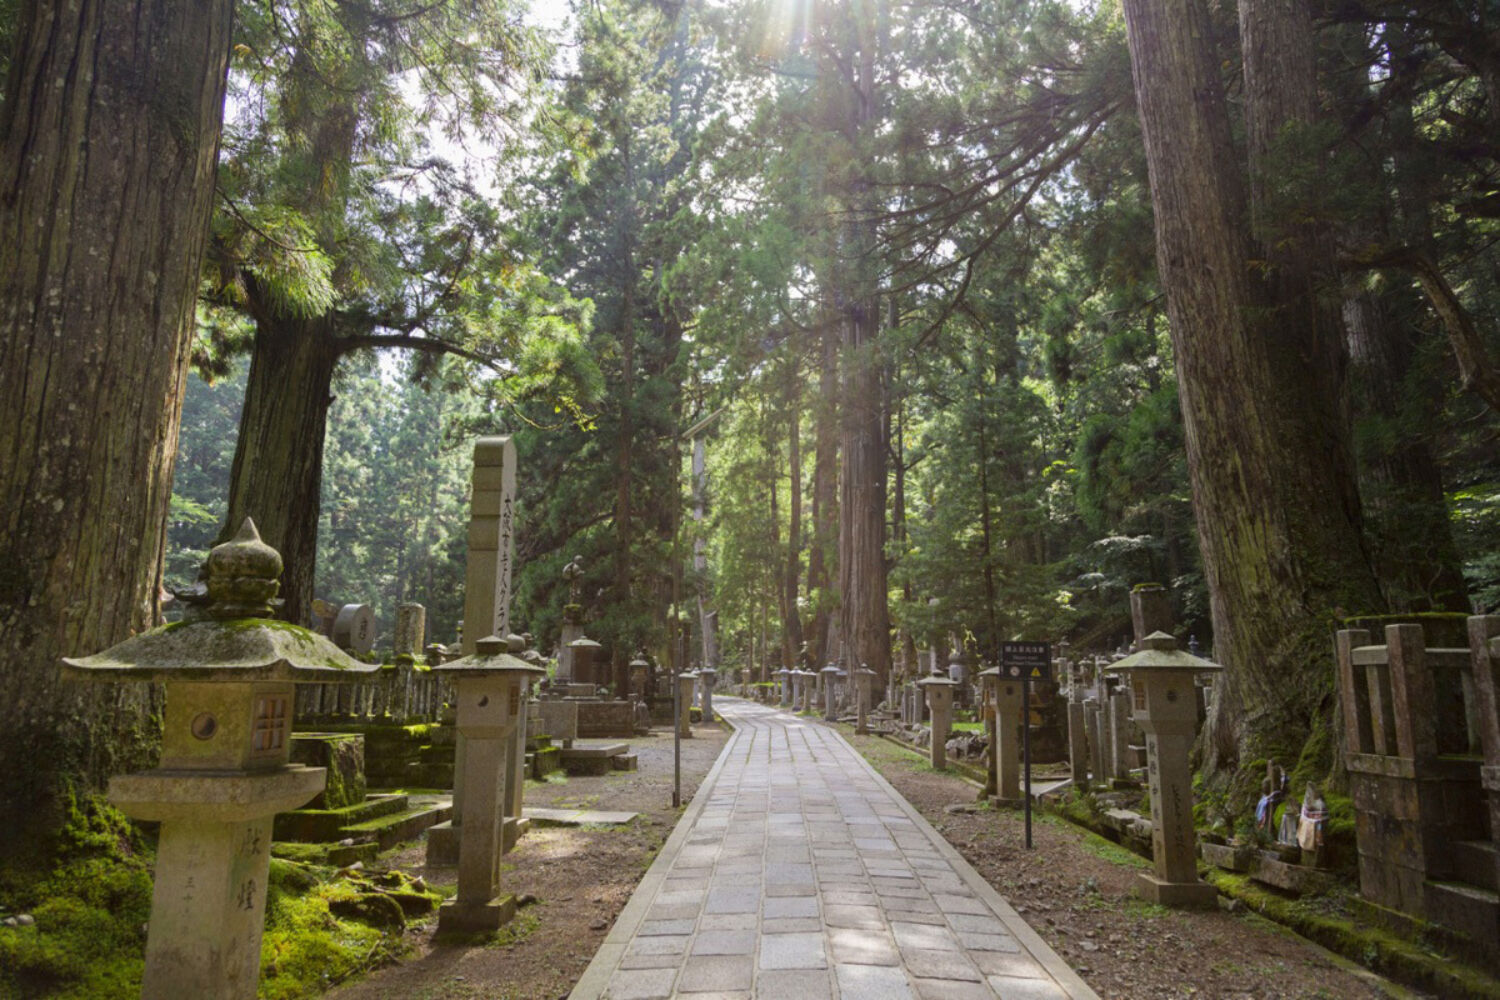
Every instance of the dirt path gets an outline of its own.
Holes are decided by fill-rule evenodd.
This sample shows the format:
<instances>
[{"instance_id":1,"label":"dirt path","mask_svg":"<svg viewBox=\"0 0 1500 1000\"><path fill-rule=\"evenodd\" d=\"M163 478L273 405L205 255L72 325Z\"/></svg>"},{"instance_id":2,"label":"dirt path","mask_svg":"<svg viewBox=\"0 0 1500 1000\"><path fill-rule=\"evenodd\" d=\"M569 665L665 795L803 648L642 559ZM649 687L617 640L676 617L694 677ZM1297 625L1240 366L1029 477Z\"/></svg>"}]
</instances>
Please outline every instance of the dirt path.
<instances>
[{"instance_id":1,"label":"dirt path","mask_svg":"<svg viewBox=\"0 0 1500 1000\"><path fill-rule=\"evenodd\" d=\"M641 815L635 822L621 827L533 829L504 860L511 868L501 876L506 891L533 894L539 902L525 907L503 935L506 944L482 946L432 945L435 918L406 931L414 949L401 964L380 970L324 995L335 1000L478 1000L545 1000L566 997L681 814L671 807L673 742L669 730L658 730L651 736L629 741L639 756L639 770L538 785L527 783L526 805L638 811ZM723 729L699 726L694 739L682 741L682 800L685 806L716 759L728 735ZM454 883L455 869L426 869L424 844L419 843L381 862L421 876L437 886Z\"/></svg>"},{"instance_id":2,"label":"dirt path","mask_svg":"<svg viewBox=\"0 0 1500 1000\"><path fill-rule=\"evenodd\" d=\"M961 779L932 771L923 760L878 737L856 737L849 727L840 727L851 741L1014 907L1027 921L1105 1000L1150 1000L1187 997L1220 1000L1372 1000L1418 996L1357 968L1247 912L1184 912L1148 905L1130 894L1131 882L1147 862L1056 817L1034 817L1032 850L1025 849L1023 814L1018 810L948 811L947 807L975 803L976 787Z\"/></svg>"}]
</instances>

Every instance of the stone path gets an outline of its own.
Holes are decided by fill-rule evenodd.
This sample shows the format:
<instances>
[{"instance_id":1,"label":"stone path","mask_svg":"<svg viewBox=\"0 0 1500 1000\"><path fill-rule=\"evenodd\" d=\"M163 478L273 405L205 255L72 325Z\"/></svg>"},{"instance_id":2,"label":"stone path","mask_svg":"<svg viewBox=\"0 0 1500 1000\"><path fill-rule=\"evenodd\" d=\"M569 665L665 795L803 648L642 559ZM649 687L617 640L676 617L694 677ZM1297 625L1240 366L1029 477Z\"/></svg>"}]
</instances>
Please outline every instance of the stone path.
<instances>
[{"instance_id":1,"label":"stone path","mask_svg":"<svg viewBox=\"0 0 1500 1000\"><path fill-rule=\"evenodd\" d=\"M941 837L835 730L753 703L726 699L716 707L737 731L571 995L572 1000L645 1000L676 996L784 1000L925 1000L1098 998Z\"/></svg>"}]
</instances>

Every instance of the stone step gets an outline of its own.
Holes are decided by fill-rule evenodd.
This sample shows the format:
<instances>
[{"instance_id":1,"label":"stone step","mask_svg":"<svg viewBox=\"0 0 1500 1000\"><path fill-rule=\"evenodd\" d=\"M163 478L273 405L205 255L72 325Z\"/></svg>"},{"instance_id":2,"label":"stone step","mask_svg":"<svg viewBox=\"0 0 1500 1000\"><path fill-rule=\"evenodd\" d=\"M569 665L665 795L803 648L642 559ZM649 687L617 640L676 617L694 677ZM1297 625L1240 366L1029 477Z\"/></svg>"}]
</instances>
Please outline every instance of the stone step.
<instances>
[{"instance_id":1,"label":"stone step","mask_svg":"<svg viewBox=\"0 0 1500 1000\"><path fill-rule=\"evenodd\" d=\"M346 827L340 831L343 839L352 838L358 841L376 843L379 851L384 851L404 841L412 840L434 825L451 819L453 805L449 802L444 804L427 804L363 823Z\"/></svg>"},{"instance_id":2,"label":"stone step","mask_svg":"<svg viewBox=\"0 0 1500 1000\"><path fill-rule=\"evenodd\" d=\"M534 780L543 780L547 774L563 769L561 754L561 748L548 746L528 753L526 757L526 773Z\"/></svg>"},{"instance_id":3,"label":"stone step","mask_svg":"<svg viewBox=\"0 0 1500 1000\"><path fill-rule=\"evenodd\" d=\"M1429 913L1440 914L1440 923L1465 935L1481 948L1492 952L1500 938L1500 892L1466 883L1429 881L1424 884L1426 895L1426 907Z\"/></svg>"},{"instance_id":4,"label":"stone step","mask_svg":"<svg viewBox=\"0 0 1500 1000\"><path fill-rule=\"evenodd\" d=\"M277 814L273 822L273 839L306 843L335 842L349 836L341 831L345 828L406 811L408 807L408 797L403 794L371 794L361 803L340 809L324 810L306 809Z\"/></svg>"},{"instance_id":5,"label":"stone step","mask_svg":"<svg viewBox=\"0 0 1500 1000\"><path fill-rule=\"evenodd\" d=\"M610 758L613 769L617 771L628 771L632 772L638 770L638 755L634 753L617 754Z\"/></svg>"},{"instance_id":6,"label":"stone step","mask_svg":"<svg viewBox=\"0 0 1500 1000\"><path fill-rule=\"evenodd\" d=\"M563 770L568 774L577 776L602 775L614 770L613 758L629 753L629 745L625 743L604 743L606 744L578 745L560 751L560 759Z\"/></svg>"},{"instance_id":7,"label":"stone step","mask_svg":"<svg viewBox=\"0 0 1500 1000\"><path fill-rule=\"evenodd\" d=\"M1500 850L1492 840L1478 841L1458 841L1450 844L1450 855L1455 873L1459 881L1491 890L1500 889Z\"/></svg>"}]
</instances>

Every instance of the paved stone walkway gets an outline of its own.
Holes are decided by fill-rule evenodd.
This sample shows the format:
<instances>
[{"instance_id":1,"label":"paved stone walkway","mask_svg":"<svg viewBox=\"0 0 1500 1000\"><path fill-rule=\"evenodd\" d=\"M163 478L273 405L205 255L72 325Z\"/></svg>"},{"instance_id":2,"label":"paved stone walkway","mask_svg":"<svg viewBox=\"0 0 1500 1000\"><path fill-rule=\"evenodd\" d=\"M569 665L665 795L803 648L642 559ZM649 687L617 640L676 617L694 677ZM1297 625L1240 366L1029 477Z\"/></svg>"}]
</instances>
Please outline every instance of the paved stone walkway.
<instances>
[{"instance_id":1,"label":"paved stone walkway","mask_svg":"<svg viewBox=\"0 0 1500 1000\"><path fill-rule=\"evenodd\" d=\"M676 996L784 1000L967 1000L972 997L1023 1000L1097 997L942 838L835 730L753 703L724 699L717 710L738 729L573 992L571 1000L644 1000Z\"/></svg>"}]
</instances>

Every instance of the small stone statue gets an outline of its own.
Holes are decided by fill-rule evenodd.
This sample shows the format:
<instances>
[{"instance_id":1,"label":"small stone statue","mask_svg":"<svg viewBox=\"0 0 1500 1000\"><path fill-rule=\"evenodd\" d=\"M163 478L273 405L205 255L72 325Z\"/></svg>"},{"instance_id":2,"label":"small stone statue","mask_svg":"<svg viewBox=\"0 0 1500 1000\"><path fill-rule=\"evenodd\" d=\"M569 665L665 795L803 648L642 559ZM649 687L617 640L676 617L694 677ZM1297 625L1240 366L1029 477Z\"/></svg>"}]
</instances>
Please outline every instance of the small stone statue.
<instances>
[{"instance_id":1,"label":"small stone statue","mask_svg":"<svg viewBox=\"0 0 1500 1000\"><path fill-rule=\"evenodd\" d=\"M1275 816L1276 807L1287 797L1287 776L1275 761L1268 763L1267 774L1261 785L1262 795L1256 806L1256 826L1258 834L1266 840L1276 839Z\"/></svg>"},{"instance_id":2,"label":"small stone statue","mask_svg":"<svg viewBox=\"0 0 1500 1000\"><path fill-rule=\"evenodd\" d=\"M1324 840L1328 810L1325 801L1318 792L1314 784L1308 783L1298 819L1295 841L1302 851L1302 862L1322 867Z\"/></svg>"},{"instance_id":3,"label":"small stone statue","mask_svg":"<svg viewBox=\"0 0 1500 1000\"><path fill-rule=\"evenodd\" d=\"M569 586L569 604L578 604L580 600L580 595L583 570L581 563L581 555L575 555L570 563L565 566L562 573L562 578Z\"/></svg>"}]
</instances>

